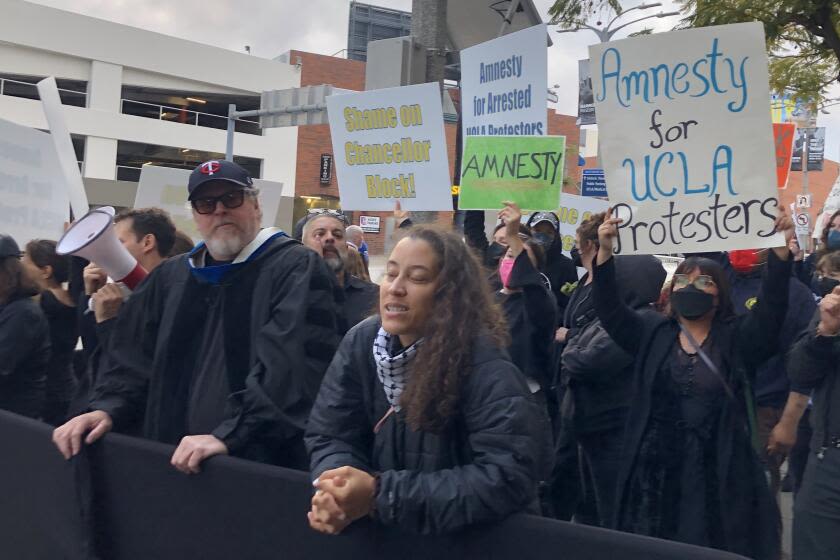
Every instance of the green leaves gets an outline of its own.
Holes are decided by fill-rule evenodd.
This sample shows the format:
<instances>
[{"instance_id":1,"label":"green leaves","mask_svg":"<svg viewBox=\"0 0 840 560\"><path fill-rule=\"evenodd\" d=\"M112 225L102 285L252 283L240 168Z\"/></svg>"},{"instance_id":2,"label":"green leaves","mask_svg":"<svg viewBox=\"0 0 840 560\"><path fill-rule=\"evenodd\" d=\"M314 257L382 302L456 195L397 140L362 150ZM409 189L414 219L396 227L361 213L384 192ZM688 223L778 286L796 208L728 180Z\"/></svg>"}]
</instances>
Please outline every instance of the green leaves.
<instances>
[{"instance_id":1,"label":"green leaves","mask_svg":"<svg viewBox=\"0 0 840 560\"><path fill-rule=\"evenodd\" d=\"M795 99L812 100L817 104L824 99L829 86L840 82L840 3L835 0L678 0L687 14L679 27L700 27L759 20L764 24L767 43L772 88L779 92L789 92Z\"/></svg>"}]
</instances>

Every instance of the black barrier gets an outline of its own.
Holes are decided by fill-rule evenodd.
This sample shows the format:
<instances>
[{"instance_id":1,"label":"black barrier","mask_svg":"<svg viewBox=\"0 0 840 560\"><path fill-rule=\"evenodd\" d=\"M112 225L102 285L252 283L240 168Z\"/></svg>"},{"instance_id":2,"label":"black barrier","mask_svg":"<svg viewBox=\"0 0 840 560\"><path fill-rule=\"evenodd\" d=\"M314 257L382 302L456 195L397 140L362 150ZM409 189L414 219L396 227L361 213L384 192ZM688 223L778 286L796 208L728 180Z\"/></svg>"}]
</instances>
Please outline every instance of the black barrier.
<instances>
[{"instance_id":1,"label":"black barrier","mask_svg":"<svg viewBox=\"0 0 840 560\"><path fill-rule=\"evenodd\" d=\"M446 537L425 537L383 528L371 522L357 522L336 538L312 532L306 519L311 490L307 474L226 457L216 457L206 462L202 474L187 476L175 470L169 463L173 447L112 433L71 461L64 461L52 445L50 426L0 411L0 442L4 453L0 466L0 558L51 560L56 559L148 560L153 559L312 559L367 560L373 558L417 559L440 558L478 559L649 560L735 560L743 557L712 550L524 515L514 516L502 523Z\"/></svg>"}]
</instances>

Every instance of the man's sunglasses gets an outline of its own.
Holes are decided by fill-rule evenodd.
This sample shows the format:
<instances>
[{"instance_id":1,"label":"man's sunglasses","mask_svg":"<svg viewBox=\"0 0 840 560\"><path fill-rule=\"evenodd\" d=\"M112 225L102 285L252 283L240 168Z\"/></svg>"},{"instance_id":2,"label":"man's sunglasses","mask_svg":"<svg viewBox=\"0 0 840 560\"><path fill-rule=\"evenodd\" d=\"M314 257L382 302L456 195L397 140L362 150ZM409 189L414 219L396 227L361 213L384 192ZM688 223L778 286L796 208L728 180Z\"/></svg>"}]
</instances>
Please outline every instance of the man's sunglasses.
<instances>
[{"instance_id":1,"label":"man's sunglasses","mask_svg":"<svg viewBox=\"0 0 840 560\"><path fill-rule=\"evenodd\" d=\"M192 199L190 203L193 209L199 214L205 215L213 213L217 207L217 203L221 202L224 207L228 209L234 209L243 205L246 193L255 195L258 191L257 189L236 189L219 196L213 197L204 197Z\"/></svg>"},{"instance_id":2,"label":"man's sunglasses","mask_svg":"<svg viewBox=\"0 0 840 560\"><path fill-rule=\"evenodd\" d=\"M673 274L673 289L681 289L686 287L690 284L693 284L696 289L703 290L713 287L716 285L711 276L707 275L698 275L693 282L689 282L689 275L685 274Z\"/></svg>"},{"instance_id":3,"label":"man's sunglasses","mask_svg":"<svg viewBox=\"0 0 840 560\"><path fill-rule=\"evenodd\" d=\"M314 208L308 210L307 221L308 221L317 217L326 216L331 217L337 219L346 225L350 224L348 218L344 215L342 211L333 209L325 208Z\"/></svg>"}]
</instances>

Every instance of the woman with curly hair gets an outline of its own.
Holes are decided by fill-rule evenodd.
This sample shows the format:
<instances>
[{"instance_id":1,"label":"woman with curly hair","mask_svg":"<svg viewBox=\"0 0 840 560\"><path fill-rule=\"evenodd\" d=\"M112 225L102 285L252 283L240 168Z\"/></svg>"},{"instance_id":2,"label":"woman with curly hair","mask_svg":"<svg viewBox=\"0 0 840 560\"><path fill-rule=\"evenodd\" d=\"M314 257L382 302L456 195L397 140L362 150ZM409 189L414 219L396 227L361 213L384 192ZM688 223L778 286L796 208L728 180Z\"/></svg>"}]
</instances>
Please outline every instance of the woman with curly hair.
<instances>
[{"instance_id":1,"label":"woman with curly hair","mask_svg":"<svg viewBox=\"0 0 840 560\"><path fill-rule=\"evenodd\" d=\"M540 410L530 394L525 378L510 361L503 349L507 345L506 325L499 307L494 303L478 261L458 236L434 228L415 227L396 245L389 258L380 290L380 314L361 322L347 334L327 372L309 420L306 441L316 490L308 517L312 529L334 535L358 519L371 515L378 523L418 533L436 534L454 531L472 524L496 521L521 510L536 511L538 470Z\"/></svg>"}]
</instances>

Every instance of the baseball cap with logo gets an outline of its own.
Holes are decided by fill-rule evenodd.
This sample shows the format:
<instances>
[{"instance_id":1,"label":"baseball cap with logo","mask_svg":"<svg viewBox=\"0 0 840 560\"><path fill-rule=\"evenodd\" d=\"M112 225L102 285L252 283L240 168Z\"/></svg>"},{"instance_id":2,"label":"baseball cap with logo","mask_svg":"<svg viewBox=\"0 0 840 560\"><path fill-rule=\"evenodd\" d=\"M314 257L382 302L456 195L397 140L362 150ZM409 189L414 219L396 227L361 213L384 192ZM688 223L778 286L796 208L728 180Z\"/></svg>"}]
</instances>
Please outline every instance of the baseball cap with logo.
<instances>
[{"instance_id":1,"label":"baseball cap with logo","mask_svg":"<svg viewBox=\"0 0 840 560\"><path fill-rule=\"evenodd\" d=\"M559 229L559 220L556 214L552 212L537 212L530 217L528 221L528 227L533 227L542 222L547 222L551 224L557 232Z\"/></svg>"},{"instance_id":2,"label":"baseball cap with logo","mask_svg":"<svg viewBox=\"0 0 840 560\"><path fill-rule=\"evenodd\" d=\"M21 258L22 254L16 241L9 235L0 233L0 259L1 259L13 256L17 258Z\"/></svg>"},{"instance_id":3,"label":"baseball cap with logo","mask_svg":"<svg viewBox=\"0 0 840 560\"><path fill-rule=\"evenodd\" d=\"M197 189L206 182L213 181L225 181L243 187L253 187L253 181L248 172L243 168L234 162L225 160L211 160L201 164L193 170L189 177L188 188L188 200L191 200Z\"/></svg>"}]
</instances>

